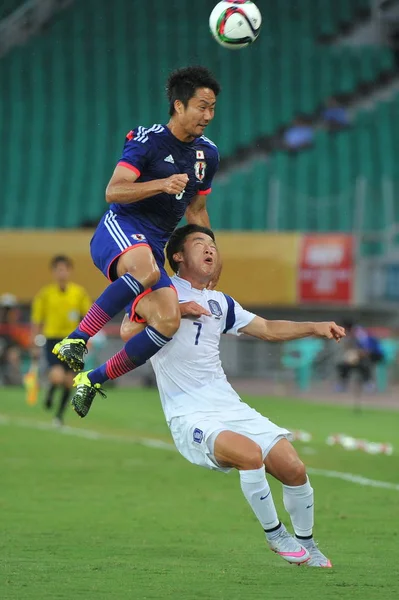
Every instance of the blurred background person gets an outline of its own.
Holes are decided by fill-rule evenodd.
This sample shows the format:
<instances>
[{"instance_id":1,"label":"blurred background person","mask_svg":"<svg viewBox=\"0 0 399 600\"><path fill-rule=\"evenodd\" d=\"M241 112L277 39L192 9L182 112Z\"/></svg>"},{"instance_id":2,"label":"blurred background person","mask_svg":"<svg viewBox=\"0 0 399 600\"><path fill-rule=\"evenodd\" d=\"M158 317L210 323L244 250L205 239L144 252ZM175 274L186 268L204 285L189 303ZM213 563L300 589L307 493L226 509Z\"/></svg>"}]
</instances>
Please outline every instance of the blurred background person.
<instances>
[{"instance_id":1,"label":"blurred background person","mask_svg":"<svg viewBox=\"0 0 399 600\"><path fill-rule=\"evenodd\" d=\"M50 266L54 282L43 287L37 294L33 300L31 318L32 358L37 359L39 354L40 338L41 334L45 336L45 354L48 370L48 388L44 403L44 407L49 410L53 407L56 390L59 389L61 395L54 421L55 425L63 425L63 419L73 382L74 373L68 366L60 361L52 352L54 345L68 334L70 330L76 327L91 305L91 299L83 287L71 281L73 265L71 259L64 255L57 255L51 261Z\"/></svg>"},{"instance_id":2,"label":"blurred background person","mask_svg":"<svg viewBox=\"0 0 399 600\"><path fill-rule=\"evenodd\" d=\"M287 128L283 136L284 147L291 152L295 152L306 148L310 148L313 144L314 136L314 131L312 126L305 115L298 115L295 119L293 124Z\"/></svg>"},{"instance_id":3,"label":"blurred background person","mask_svg":"<svg viewBox=\"0 0 399 600\"><path fill-rule=\"evenodd\" d=\"M22 385L21 347L18 332L19 311L16 297L12 294L5 293L0 298L0 383L3 385Z\"/></svg>"},{"instance_id":4,"label":"blurred background person","mask_svg":"<svg viewBox=\"0 0 399 600\"><path fill-rule=\"evenodd\" d=\"M350 123L347 109L339 101L337 97L332 96L327 99L324 109L322 109L321 116L323 123L330 132L337 131L349 127Z\"/></svg>"},{"instance_id":5,"label":"blurred background person","mask_svg":"<svg viewBox=\"0 0 399 600\"><path fill-rule=\"evenodd\" d=\"M337 391L346 391L352 374L356 374L360 383L366 391L374 391L375 387L374 380L374 366L384 358L380 342L376 337L372 335L364 328L359 326L355 326L352 322L346 322L344 325L347 335L342 344L340 359L336 367L338 376Z\"/></svg>"},{"instance_id":6,"label":"blurred background person","mask_svg":"<svg viewBox=\"0 0 399 600\"><path fill-rule=\"evenodd\" d=\"M399 129L394 126L399 109L396 67L389 36L398 27L393 19L390 28L373 27L382 39L366 36L358 0L339 4L332 0L317 20L317 2L258 2L267 28L250 48L234 53L214 43L210 36L208 19L216 0L204 0L189 7L181 0L171 3L153 0L154 11L160 16L155 37L154 24L143 4L122 0L115 4L99 0L93 13L89 3L45 1L34 5L53 5L55 11L41 30L42 11L15 11L9 33L0 43L0 81L8 82L1 97L3 114L10 117L1 121L1 148L7 161L1 200L6 210L0 211L1 242L1 293L10 292L17 298L27 322L33 296L47 281L48 262L54 251L70 256L76 265L74 279L96 299L105 288L90 259L89 245L93 230L107 207L104 197L109 175L121 153L121 140L139 123L162 123L164 112L160 86L169 72L185 64L202 65L214 72L224 91L218 100L217 117L210 123L207 135L218 142L221 166L214 180L209 211L226 267L221 284L245 306L259 308L282 319L315 319L315 308L322 318L352 319L365 326L373 325L387 328L383 338L394 346L399 294L399 168L395 153L399 145ZM336 380L336 359L327 350L325 362L312 340L299 341L294 349L287 344L271 353L254 341L237 340L222 348L228 367L237 378L285 383L287 370L300 393L324 385L330 390ZM117 316L105 327L106 348L93 344L97 364L120 349ZM141 384L147 377L144 367L118 381L121 387ZM31 145L23 159L26 183L20 175L21 150L15 141L26 135ZM201 150L196 156L199 179L210 172ZM139 21L141 26L133 37L129 29L109 25ZM176 169L174 153L160 157L165 169ZM110 222L110 230L123 247L119 225ZM43 203L42 181L48 182L50 202ZM35 87L26 73L41 75L43 83ZM397 374L392 367L387 384L397 384ZM131 56L143 56L139 65L131 65ZM245 262L238 252L238 247L248 253ZM286 355L299 359L287 366ZM32 26L26 36L26 17ZM351 29L340 30L350 19ZM343 127L338 136L329 133ZM27 111L33 118L24 122Z\"/></svg>"}]
</instances>

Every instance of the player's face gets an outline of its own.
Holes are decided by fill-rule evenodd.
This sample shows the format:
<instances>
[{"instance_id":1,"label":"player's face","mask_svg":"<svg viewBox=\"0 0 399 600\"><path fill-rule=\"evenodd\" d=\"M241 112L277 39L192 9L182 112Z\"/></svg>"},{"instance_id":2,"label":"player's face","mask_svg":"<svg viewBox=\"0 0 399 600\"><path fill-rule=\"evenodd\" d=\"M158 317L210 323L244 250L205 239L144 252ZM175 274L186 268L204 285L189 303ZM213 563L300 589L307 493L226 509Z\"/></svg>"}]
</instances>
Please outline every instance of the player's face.
<instances>
[{"instance_id":1,"label":"player's face","mask_svg":"<svg viewBox=\"0 0 399 600\"><path fill-rule=\"evenodd\" d=\"M186 240L184 246L184 250L181 254L182 261L180 264L179 272L181 276L187 275L189 277L198 278L206 282L211 281L215 274L218 266L219 258L218 250L215 243L210 236L202 233L192 233Z\"/></svg>"},{"instance_id":2,"label":"player's face","mask_svg":"<svg viewBox=\"0 0 399 600\"><path fill-rule=\"evenodd\" d=\"M67 282L70 280L71 270L69 266L67 264L60 262L53 269L53 276L55 280L58 284L62 284Z\"/></svg>"},{"instance_id":3,"label":"player's face","mask_svg":"<svg viewBox=\"0 0 399 600\"><path fill-rule=\"evenodd\" d=\"M200 137L209 123L213 120L215 111L216 97L213 91L208 88L198 88L195 94L189 101L187 107L184 107L180 115L181 123L187 134L194 137Z\"/></svg>"}]
</instances>

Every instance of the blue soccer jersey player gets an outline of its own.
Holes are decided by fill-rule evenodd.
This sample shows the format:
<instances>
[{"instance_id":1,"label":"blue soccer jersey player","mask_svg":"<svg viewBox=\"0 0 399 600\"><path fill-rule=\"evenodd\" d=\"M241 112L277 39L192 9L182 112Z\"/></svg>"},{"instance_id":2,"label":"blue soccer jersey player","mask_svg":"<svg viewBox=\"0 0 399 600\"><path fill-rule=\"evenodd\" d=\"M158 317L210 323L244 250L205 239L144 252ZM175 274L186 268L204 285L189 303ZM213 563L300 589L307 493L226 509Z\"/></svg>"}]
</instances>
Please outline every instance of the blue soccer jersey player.
<instances>
[{"instance_id":1,"label":"blue soccer jersey player","mask_svg":"<svg viewBox=\"0 0 399 600\"><path fill-rule=\"evenodd\" d=\"M104 292L96 301L75 331L55 346L53 352L75 370L83 369L87 341L127 305L133 304L133 309L143 295L151 291L150 309L140 316L147 324L143 332L127 342L124 348L100 367L87 373L80 373L75 379L76 392L72 403L79 416L84 417L90 408L92 401L104 382L118 377L143 364L170 340L179 327L180 314L177 296L171 281L164 268L164 248L171 234L184 215L189 223L209 227L206 199L211 190L212 181L218 167L219 155L216 145L202 134L213 118L220 86L208 70L200 66L180 69L170 75L167 85L170 118L167 125L139 126L127 133L124 149L106 190L106 200L111 205L99 224L91 242L91 253L94 263L111 282Z\"/></svg>"}]
</instances>

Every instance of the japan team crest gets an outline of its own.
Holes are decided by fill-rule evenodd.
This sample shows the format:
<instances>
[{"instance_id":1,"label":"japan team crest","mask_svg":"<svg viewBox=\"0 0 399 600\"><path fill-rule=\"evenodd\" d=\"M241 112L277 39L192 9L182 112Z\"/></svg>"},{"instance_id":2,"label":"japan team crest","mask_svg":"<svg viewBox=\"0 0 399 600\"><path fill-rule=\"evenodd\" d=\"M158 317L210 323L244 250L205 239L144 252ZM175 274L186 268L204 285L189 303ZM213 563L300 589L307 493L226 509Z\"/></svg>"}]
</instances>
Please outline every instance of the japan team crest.
<instances>
[{"instance_id":1,"label":"japan team crest","mask_svg":"<svg viewBox=\"0 0 399 600\"><path fill-rule=\"evenodd\" d=\"M197 161L194 166L195 175L197 180L202 181L204 180L206 169L206 162L204 161Z\"/></svg>"},{"instance_id":2,"label":"japan team crest","mask_svg":"<svg viewBox=\"0 0 399 600\"><path fill-rule=\"evenodd\" d=\"M133 239L137 241L142 241L146 240L146 237L142 234L133 234L131 235L132 239Z\"/></svg>"}]
</instances>

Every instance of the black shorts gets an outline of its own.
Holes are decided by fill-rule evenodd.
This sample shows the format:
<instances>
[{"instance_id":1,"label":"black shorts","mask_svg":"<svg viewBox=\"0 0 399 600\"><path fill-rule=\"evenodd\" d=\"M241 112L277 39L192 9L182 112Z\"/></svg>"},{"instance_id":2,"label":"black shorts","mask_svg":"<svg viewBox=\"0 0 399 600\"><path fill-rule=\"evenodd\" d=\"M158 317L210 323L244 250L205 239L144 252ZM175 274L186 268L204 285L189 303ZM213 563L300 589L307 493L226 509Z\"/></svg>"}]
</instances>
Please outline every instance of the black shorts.
<instances>
[{"instance_id":1,"label":"black shorts","mask_svg":"<svg viewBox=\"0 0 399 600\"><path fill-rule=\"evenodd\" d=\"M56 366L61 366L66 372L73 371L66 363L59 360L56 355L52 353L52 351L56 343L62 340L55 338L48 338L46 341L45 351L46 361L49 368Z\"/></svg>"}]
</instances>

